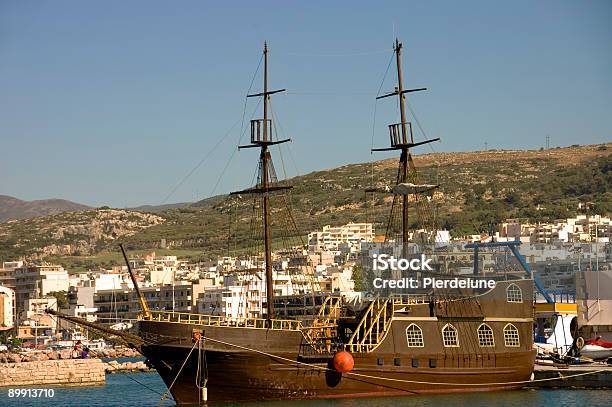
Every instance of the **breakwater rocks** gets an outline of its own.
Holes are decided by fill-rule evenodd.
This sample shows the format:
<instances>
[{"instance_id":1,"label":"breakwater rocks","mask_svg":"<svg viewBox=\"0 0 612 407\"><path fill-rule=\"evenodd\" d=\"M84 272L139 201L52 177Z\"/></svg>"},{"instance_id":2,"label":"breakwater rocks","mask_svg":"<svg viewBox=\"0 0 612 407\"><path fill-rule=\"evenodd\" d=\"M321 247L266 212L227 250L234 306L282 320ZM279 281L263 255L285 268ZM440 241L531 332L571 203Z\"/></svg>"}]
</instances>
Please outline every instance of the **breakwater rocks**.
<instances>
[{"instance_id":1,"label":"breakwater rocks","mask_svg":"<svg viewBox=\"0 0 612 407\"><path fill-rule=\"evenodd\" d=\"M91 357L110 358L124 358L143 357L140 353L134 349L128 348L110 348L108 349L101 349L91 350L90 355Z\"/></svg>"},{"instance_id":2,"label":"breakwater rocks","mask_svg":"<svg viewBox=\"0 0 612 407\"><path fill-rule=\"evenodd\" d=\"M19 352L0 352L0 363L12 363L31 362L53 360L64 360L73 359L74 355L72 350L68 349L58 351L50 350ZM114 349L109 349L91 350L89 354L89 358L128 358L139 357L143 356L134 349L126 348L118 348Z\"/></svg>"},{"instance_id":3,"label":"breakwater rocks","mask_svg":"<svg viewBox=\"0 0 612 407\"><path fill-rule=\"evenodd\" d=\"M112 361L104 363L106 373L132 372L145 372L154 370L147 366L144 361L128 362L121 363L113 359Z\"/></svg>"},{"instance_id":4,"label":"breakwater rocks","mask_svg":"<svg viewBox=\"0 0 612 407\"><path fill-rule=\"evenodd\" d=\"M21 386L44 385L58 385L81 386L101 385L105 383L105 371L103 362L98 359L69 359L65 360L50 360L15 363L6 363L0 366L0 386Z\"/></svg>"}]
</instances>

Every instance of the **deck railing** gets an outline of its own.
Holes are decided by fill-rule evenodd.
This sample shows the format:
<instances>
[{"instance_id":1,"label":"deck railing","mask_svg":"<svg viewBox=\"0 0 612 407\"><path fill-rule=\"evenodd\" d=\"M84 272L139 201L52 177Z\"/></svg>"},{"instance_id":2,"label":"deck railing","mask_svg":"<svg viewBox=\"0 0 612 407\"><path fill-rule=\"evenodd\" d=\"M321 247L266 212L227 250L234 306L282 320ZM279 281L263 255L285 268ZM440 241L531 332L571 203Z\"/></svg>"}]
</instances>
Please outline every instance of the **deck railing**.
<instances>
[{"instance_id":1,"label":"deck railing","mask_svg":"<svg viewBox=\"0 0 612 407\"><path fill-rule=\"evenodd\" d=\"M334 345L334 341L337 337L337 320L340 316L342 309L343 301L342 297L337 296L327 296L320 308L316 318L312 321L312 326L306 328L302 330L305 338L315 352L319 353L332 352Z\"/></svg>"},{"instance_id":2,"label":"deck railing","mask_svg":"<svg viewBox=\"0 0 612 407\"><path fill-rule=\"evenodd\" d=\"M274 319L270 320L271 326L268 327L268 320L264 318L228 318L224 316L165 311L151 311L150 319L139 315L139 319L162 322L179 323L207 326L243 328L264 329L296 331L301 331L301 321L297 320L288 320Z\"/></svg>"},{"instance_id":3,"label":"deck railing","mask_svg":"<svg viewBox=\"0 0 612 407\"><path fill-rule=\"evenodd\" d=\"M390 298L393 304L400 305L404 305L421 304L429 302L429 297L424 295L406 294L393 294Z\"/></svg>"}]
</instances>

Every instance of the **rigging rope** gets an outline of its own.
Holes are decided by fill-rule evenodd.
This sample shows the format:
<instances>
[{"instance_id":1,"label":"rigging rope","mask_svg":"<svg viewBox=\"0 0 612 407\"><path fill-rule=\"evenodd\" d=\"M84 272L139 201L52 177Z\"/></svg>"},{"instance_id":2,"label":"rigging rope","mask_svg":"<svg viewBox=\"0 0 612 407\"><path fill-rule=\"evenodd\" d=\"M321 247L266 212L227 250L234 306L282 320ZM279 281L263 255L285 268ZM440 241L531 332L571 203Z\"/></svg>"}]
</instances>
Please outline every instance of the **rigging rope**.
<instances>
[{"instance_id":1,"label":"rigging rope","mask_svg":"<svg viewBox=\"0 0 612 407\"><path fill-rule=\"evenodd\" d=\"M163 395L163 394L149 386L144 383L141 382L132 377L128 374L129 372L124 371L110 364L106 363L105 364L105 368L106 366L110 367L136 383L149 390L161 396ZM92 355L100 357L102 356L99 353L95 351L91 351Z\"/></svg>"},{"instance_id":2,"label":"rigging rope","mask_svg":"<svg viewBox=\"0 0 612 407\"><path fill-rule=\"evenodd\" d=\"M234 123L231 127L219 141L205 155L187 174L179 183L174 186L172 190L168 193L160 204L161 205L165 204L170 198L193 174L213 153L230 134L239 122L241 125L240 139L242 138L244 127L244 122L248 98L245 95L245 100L241 119ZM255 72L251 80L247 93L248 94L252 88L256 76L260 68L263 57L263 53L260 58Z\"/></svg>"},{"instance_id":3,"label":"rigging rope","mask_svg":"<svg viewBox=\"0 0 612 407\"><path fill-rule=\"evenodd\" d=\"M167 397L175 383L183 369L196 346L199 342L200 341L196 341L192 347L183 363L180 368L177 374L168 388L164 393L160 399L158 406L159 407L162 403Z\"/></svg>"},{"instance_id":4,"label":"rigging rope","mask_svg":"<svg viewBox=\"0 0 612 407\"><path fill-rule=\"evenodd\" d=\"M263 53L262 53L259 60L256 70L254 73L252 78L248 89L246 93L244 102L242 118L241 130L240 134L241 134L239 142L239 144L242 137L244 129L244 121L246 110L248 99L248 95L250 92L254 83L256 77L261 65L261 63L263 59Z\"/></svg>"},{"instance_id":5,"label":"rigging rope","mask_svg":"<svg viewBox=\"0 0 612 407\"><path fill-rule=\"evenodd\" d=\"M371 138L371 149L370 154L373 155L374 141L376 127L376 123L377 109L378 99L375 99L373 113L372 135ZM376 93L376 96L379 96L386 79L394 57L395 55L395 48L390 57L384 74L380 84ZM371 161L371 187L374 187L374 158ZM372 194L372 205L374 208L374 202L375 198L374 194ZM366 206L367 204L367 192L366 194ZM367 206L366 209L367 212Z\"/></svg>"},{"instance_id":6,"label":"rigging rope","mask_svg":"<svg viewBox=\"0 0 612 407\"><path fill-rule=\"evenodd\" d=\"M305 56L310 57L339 57L362 56L367 56L384 54L388 52L388 49L384 50L370 51L357 52L345 53L306 53L284 52L280 52L281 55Z\"/></svg>"}]
</instances>

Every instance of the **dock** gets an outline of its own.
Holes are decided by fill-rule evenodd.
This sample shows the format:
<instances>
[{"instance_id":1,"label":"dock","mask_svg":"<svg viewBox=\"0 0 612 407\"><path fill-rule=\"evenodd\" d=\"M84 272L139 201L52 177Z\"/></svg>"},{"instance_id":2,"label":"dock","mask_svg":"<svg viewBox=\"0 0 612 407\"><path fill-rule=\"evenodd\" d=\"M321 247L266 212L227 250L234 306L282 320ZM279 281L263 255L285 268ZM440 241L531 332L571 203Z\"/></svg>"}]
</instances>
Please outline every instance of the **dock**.
<instances>
[{"instance_id":1,"label":"dock","mask_svg":"<svg viewBox=\"0 0 612 407\"><path fill-rule=\"evenodd\" d=\"M532 388L575 388L598 389L612 389L612 366L604 364L593 364L591 365L572 365L568 366L562 365L536 365L534 371L534 382L529 384L527 387ZM561 378L558 380L549 380L553 378Z\"/></svg>"}]
</instances>

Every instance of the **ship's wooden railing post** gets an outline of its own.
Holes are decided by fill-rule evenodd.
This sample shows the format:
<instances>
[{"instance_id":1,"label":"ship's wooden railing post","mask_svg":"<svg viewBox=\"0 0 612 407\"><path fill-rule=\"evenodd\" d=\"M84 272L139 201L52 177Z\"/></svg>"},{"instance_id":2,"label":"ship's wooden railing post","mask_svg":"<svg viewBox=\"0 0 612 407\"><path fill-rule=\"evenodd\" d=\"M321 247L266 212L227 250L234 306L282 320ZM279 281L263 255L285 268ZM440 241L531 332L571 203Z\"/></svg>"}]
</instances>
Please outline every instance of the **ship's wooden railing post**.
<instances>
[{"instance_id":1,"label":"ship's wooden railing post","mask_svg":"<svg viewBox=\"0 0 612 407\"><path fill-rule=\"evenodd\" d=\"M177 323L195 324L206 326L221 326L243 328L268 329L268 325L266 323L266 319L258 318L226 318L225 316L178 312L160 311L152 311L148 319L155 321ZM301 331L301 321L297 320L290 320L272 319L269 329L281 330Z\"/></svg>"}]
</instances>

